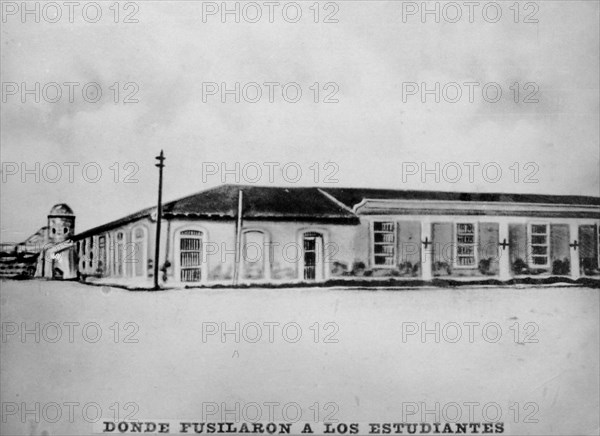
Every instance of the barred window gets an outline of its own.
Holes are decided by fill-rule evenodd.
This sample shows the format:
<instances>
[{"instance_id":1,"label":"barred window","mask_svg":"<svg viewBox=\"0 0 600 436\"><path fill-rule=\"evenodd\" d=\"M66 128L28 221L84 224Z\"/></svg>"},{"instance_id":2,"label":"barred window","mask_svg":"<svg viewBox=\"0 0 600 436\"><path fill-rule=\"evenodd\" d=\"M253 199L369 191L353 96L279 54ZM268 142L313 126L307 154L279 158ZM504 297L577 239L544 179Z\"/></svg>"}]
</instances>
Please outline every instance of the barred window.
<instances>
[{"instance_id":1,"label":"barred window","mask_svg":"<svg viewBox=\"0 0 600 436\"><path fill-rule=\"evenodd\" d=\"M180 242L179 246L180 256L180 280L183 282L197 282L201 281L202 247L202 232L193 230L180 231Z\"/></svg>"},{"instance_id":2,"label":"barred window","mask_svg":"<svg viewBox=\"0 0 600 436\"><path fill-rule=\"evenodd\" d=\"M118 232L116 236L117 241L116 245L113 250L115 250L113 259L114 263L114 270L117 276L121 276L125 273L124 262L124 252L125 248L124 241L124 232Z\"/></svg>"},{"instance_id":3,"label":"barred window","mask_svg":"<svg viewBox=\"0 0 600 436\"><path fill-rule=\"evenodd\" d=\"M466 267L464 268L474 267L477 265L476 229L476 223L456 223L456 257L455 262L457 267Z\"/></svg>"},{"instance_id":4,"label":"barred window","mask_svg":"<svg viewBox=\"0 0 600 436\"><path fill-rule=\"evenodd\" d=\"M106 238L103 234L103 236L99 236L98 241L99 261L99 266L103 268L106 263Z\"/></svg>"},{"instance_id":5,"label":"barred window","mask_svg":"<svg viewBox=\"0 0 600 436\"><path fill-rule=\"evenodd\" d=\"M373 245L374 265L377 266L391 267L395 265L396 241L396 222L374 222L373 227Z\"/></svg>"}]
</instances>

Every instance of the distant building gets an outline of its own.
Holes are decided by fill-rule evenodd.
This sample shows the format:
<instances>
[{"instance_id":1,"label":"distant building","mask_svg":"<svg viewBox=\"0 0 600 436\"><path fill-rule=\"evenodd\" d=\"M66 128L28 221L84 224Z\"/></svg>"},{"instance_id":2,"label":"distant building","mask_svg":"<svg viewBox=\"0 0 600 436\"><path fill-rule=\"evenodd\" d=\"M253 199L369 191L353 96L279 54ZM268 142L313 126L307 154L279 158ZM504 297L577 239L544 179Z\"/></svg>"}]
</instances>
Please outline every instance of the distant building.
<instances>
[{"instance_id":1,"label":"distant building","mask_svg":"<svg viewBox=\"0 0 600 436\"><path fill-rule=\"evenodd\" d=\"M580 196L462 193L342 188L291 188L225 185L164 204L160 259L161 283L171 286L246 283L288 283L323 281L336 278L383 278L392 277L427 280L439 277L466 280L493 278L504 280L527 276L600 277L599 260L600 198ZM67 245L60 252L76 264L71 267L55 265L49 269L60 268L67 277L75 271L89 279L114 283L149 285L152 281L157 208L149 208L75 235L73 211L52 209L47 226L52 242L73 241L75 245ZM67 257L64 250L74 253Z\"/></svg>"},{"instance_id":2,"label":"distant building","mask_svg":"<svg viewBox=\"0 0 600 436\"><path fill-rule=\"evenodd\" d=\"M48 221L46 238L48 242L43 248L38 258L38 262L36 270L36 277L56 278L65 279L73 279L78 277L77 264L77 254L72 240L75 232L75 216L71 208L65 204L56 204L50 211L47 217Z\"/></svg>"},{"instance_id":3,"label":"distant building","mask_svg":"<svg viewBox=\"0 0 600 436\"><path fill-rule=\"evenodd\" d=\"M1 254L0 275L7 277L24 276L32 276L54 278L77 278L75 252L71 249L75 226L75 216L71 208L65 204L56 204L50 211L47 217L48 225L41 228L21 243L15 244L3 244Z\"/></svg>"},{"instance_id":4,"label":"distant building","mask_svg":"<svg viewBox=\"0 0 600 436\"><path fill-rule=\"evenodd\" d=\"M58 204L53 206L48 216L48 238L50 242L55 243L62 242L73 237L75 229L75 216L71 208L65 204Z\"/></svg>"}]
</instances>

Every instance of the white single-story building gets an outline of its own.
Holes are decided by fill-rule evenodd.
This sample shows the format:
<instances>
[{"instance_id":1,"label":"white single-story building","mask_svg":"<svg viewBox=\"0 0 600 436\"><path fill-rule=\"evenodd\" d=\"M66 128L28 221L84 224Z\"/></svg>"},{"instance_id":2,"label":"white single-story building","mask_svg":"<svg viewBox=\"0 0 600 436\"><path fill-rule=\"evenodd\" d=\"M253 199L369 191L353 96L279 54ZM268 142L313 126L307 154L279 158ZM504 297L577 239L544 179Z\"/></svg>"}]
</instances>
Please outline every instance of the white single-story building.
<instances>
[{"instance_id":1,"label":"white single-story building","mask_svg":"<svg viewBox=\"0 0 600 436\"><path fill-rule=\"evenodd\" d=\"M429 281L436 278L463 280L499 279L504 281L524 277L587 277L600 279L600 197L472 193L342 188L292 187L271 187L224 185L164 204L160 240L160 283L165 286L229 284L321 282L333 279L379 279L393 277ZM152 207L72 236L78 273L87 279L114 283L150 285L153 280L157 209Z\"/></svg>"}]
</instances>

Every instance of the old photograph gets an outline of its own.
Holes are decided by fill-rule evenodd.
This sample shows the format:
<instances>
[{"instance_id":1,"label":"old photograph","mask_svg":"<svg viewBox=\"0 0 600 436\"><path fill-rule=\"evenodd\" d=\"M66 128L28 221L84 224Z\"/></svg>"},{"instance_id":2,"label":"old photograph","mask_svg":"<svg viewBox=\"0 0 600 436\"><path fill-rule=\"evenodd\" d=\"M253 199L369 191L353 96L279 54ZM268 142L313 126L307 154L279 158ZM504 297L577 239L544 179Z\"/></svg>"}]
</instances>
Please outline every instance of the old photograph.
<instances>
[{"instance_id":1,"label":"old photograph","mask_svg":"<svg viewBox=\"0 0 600 436\"><path fill-rule=\"evenodd\" d=\"M600 0L413 1L387 0L206 1L196 0L1 1L0 216L0 435L39 436L151 434L310 435L600 435Z\"/></svg>"}]
</instances>

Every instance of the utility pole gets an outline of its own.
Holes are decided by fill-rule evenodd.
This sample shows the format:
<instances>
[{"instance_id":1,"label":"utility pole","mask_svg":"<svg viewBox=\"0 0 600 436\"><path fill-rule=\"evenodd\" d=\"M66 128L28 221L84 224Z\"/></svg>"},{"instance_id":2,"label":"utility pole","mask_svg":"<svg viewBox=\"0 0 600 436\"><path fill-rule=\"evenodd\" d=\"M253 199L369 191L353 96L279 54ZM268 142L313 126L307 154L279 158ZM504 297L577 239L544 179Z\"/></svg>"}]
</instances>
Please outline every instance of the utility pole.
<instances>
[{"instance_id":1,"label":"utility pole","mask_svg":"<svg viewBox=\"0 0 600 436\"><path fill-rule=\"evenodd\" d=\"M160 235L161 229L162 207L162 183L164 163L165 159L164 154L162 149L160 155L154 158L159 161L154 165L159 168L158 200L157 212L156 235L155 248L154 271L154 290L160 289L159 282L159 271L160 249Z\"/></svg>"},{"instance_id":2,"label":"utility pole","mask_svg":"<svg viewBox=\"0 0 600 436\"><path fill-rule=\"evenodd\" d=\"M233 285L237 285L239 282L240 264L242 252L242 233L243 219L242 215L243 207L243 191L239 189L238 196L238 208L236 226L235 256L234 270L233 279Z\"/></svg>"}]
</instances>

